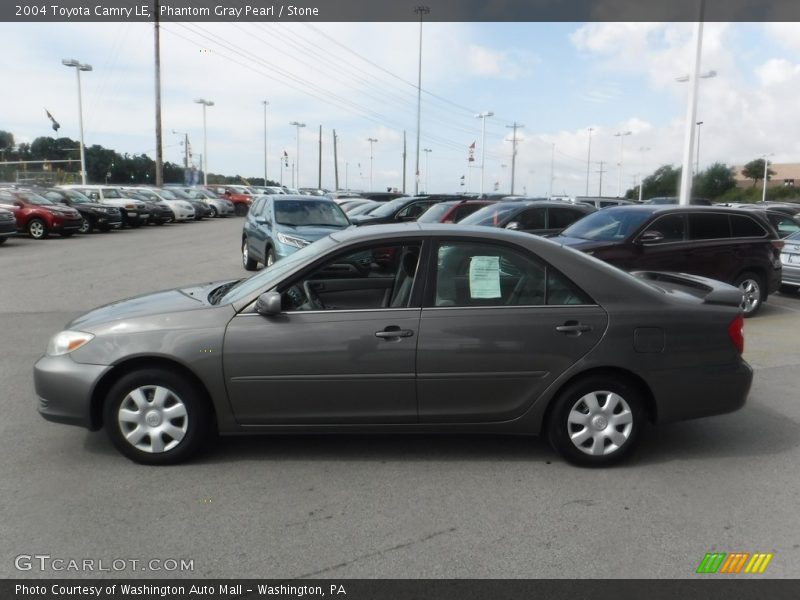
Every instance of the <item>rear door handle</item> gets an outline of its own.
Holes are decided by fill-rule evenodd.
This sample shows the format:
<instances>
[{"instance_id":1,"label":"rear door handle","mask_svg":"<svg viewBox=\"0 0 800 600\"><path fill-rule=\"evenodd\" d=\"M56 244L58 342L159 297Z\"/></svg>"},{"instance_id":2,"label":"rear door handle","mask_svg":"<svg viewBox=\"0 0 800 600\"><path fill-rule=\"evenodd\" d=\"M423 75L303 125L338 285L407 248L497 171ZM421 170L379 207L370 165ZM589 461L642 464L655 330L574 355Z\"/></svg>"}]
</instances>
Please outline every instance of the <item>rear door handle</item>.
<instances>
[{"instance_id":1,"label":"rear door handle","mask_svg":"<svg viewBox=\"0 0 800 600\"><path fill-rule=\"evenodd\" d=\"M592 326L573 321L568 321L563 325L556 327L556 331L567 334L567 335L578 336L583 333L588 332L592 330Z\"/></svg>"},{"instance_id":2,"label":"rear door handle","mask_svg":"<svg viewBox=\"0 0 800 600\"><path fill-rule=\"evenodd\" d=\"M411 330L406 329L402 329L397 326L389 326L381 331L375 332L375 336L379 338L386 339L392 339L405 338L413 336L414 332Z\"/></svg>"}]
</instances>

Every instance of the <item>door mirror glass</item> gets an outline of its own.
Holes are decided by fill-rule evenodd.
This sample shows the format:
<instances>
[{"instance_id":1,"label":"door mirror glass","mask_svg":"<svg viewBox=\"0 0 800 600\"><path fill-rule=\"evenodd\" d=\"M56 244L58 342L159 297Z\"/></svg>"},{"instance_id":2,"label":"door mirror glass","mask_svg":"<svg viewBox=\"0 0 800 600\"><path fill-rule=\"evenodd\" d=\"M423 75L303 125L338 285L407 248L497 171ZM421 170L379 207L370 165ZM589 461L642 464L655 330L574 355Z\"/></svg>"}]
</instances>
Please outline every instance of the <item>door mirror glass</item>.
<instances>
[{"instance_id":1,"label":"door mirror glass","mask_svg":"<svg viewBox=\"0 0 800 600\"><path fill-rule=\"evenodd\" d=\"M269 316L279 315L281 311L281 295L275 291L271 291L261 294L257 299L255 307L257 312L262 315Z\"/></svg>"}]
</instances>

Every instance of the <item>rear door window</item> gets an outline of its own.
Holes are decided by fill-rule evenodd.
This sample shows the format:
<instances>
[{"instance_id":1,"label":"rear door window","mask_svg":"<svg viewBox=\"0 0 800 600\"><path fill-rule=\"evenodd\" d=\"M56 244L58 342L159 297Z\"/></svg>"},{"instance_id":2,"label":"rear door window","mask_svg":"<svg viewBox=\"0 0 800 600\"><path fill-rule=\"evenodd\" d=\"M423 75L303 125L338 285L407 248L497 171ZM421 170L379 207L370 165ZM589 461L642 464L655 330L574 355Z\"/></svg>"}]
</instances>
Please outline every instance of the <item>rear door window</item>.
<instances>
[{"instance_id":1,"label":"rear door window","mask_svg":"<svg viewBox=\"0 0 800 600\"><path fill-rule=\"evenodd\" d=\"M731 224L733 237L764 237L767 233L764 228L753 219L747 216L741 215L731 215Z\"/></svg>"},{"instance_id":2,"label":"rear door window","mask_svg":"<svg viewBox=\"0 0 800 600\"><path fill-rule=\"evenodd\" d=\"M683 241L685 238L685 222L683 214L672 214L660 217L653 222L645 231L647 232L654 231L663 234L663 242L672 242Z\"/></svg>"},{"instance_id":3,"label":"rear door window","mask_svg":"<svg viewBox=\"0 0 800 600\"><path fill-rule=\"evenodd\" d=\"M729 221L729 215L724 214L706 213L688 214L689 226L689 238L692 240L708 240L729 238L731 235L731 229Z\"/></svg>"},{"instance_id":4,"label":"rear door window","mask_svg":"<svg viewBox=\"0 0 800 600\"><path fill-rule=\"evenodd\" d=\"M548 229L563 229L585 216L586 213L570 208L549 208L549 222Z\"/></svg>"},{"instance_id":5,"label":"rear door window","mask_svg":"<svg viewBox=\"0 0 800 600\"><path fill-rule=\"evenodd\" d=\"M537 208L530 208L525 210L515 219L513 219L519 223L519 229L526 230L535 230L546 229L546 216L545 209L541 207Z\"/></svg>"}]
</instances>

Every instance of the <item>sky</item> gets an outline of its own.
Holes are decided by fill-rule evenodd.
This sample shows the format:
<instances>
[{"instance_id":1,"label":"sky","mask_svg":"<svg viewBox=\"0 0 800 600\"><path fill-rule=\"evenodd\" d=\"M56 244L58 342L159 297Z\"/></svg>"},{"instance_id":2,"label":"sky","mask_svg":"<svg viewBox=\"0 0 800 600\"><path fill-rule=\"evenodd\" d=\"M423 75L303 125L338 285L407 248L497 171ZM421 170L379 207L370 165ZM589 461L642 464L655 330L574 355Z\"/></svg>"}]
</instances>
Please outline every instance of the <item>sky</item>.
<instances>
[{"instance_id":1,"label":"sky","mask_svg":"<svg viewBox=\"0 0 800 600\"><path fill-rule=\"evenodd\" d=\"M510 191L513 123L519 123L514 192L537 196L554 194L581 195L588 193L615 196L663 164L681 164L688 85L675 80L691 71L693 24L680 23L424 23L423 38L419 189L433 192L480 191L482 143L480 111L494 112L486 121L484 191ZM338 139L339 188L364 189L402 188L403 135L407 140L406 192L414 192L419 23L166 23L161 25L161 74L164 160L183 163L183 133L188 134L195 164L203 152L202 107L193 101L200 97L215 102L207 111L208 172L255 177L264 174L264 100L267 105L267 176L292 185L291 165L299 163L296 185L310 188L318 185L319 130L322 126L322 186L334 189L333 129ZM0 23L0 37L4 42L6 93L0 95L0 130L12 131L18 144L53 134L45 108L61 123L60 136L79 137L76 74L60 62L72 57L94 68L81 76L85 141L126 153L155 155L154 60L153 25L132 23ZM700 130L700 168L718 161L734 166L769 153L773 162L800 162L800 23L706 23L704 29L701 72L716 71L716 77L701 80L697 119L704 122ZM294 121L307 124L299 130L299 160ZM468 162L470 144L474 143L474 162ZM281 167L284 150L290 167Z\"/></svg>"}]
</instances>

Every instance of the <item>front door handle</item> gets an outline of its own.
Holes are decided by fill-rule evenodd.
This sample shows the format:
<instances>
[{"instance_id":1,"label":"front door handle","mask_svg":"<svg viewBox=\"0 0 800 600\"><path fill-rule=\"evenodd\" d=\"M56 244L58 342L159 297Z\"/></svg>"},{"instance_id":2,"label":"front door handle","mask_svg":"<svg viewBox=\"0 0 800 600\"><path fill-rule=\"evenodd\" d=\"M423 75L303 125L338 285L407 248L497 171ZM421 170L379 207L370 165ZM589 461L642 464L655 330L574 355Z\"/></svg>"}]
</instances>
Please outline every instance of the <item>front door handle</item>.
<instances>
[{"instance_id":1,"label":"front door handle","mask_svg":"<svg viewBox=\"0 0 800 600\"><path fill-rule=\"evenodd\" d=\"M375 332L375 336L379 338L386 339L396 339L410 337L415 333L411 330L406 329L402 329L397 326L389 326L381 331Z\"/></svg>"},{"instance_id":2,"label":"front door handle","mask_svg":"<svg viewBox=\"0 0 800 600\"><path fill-rule=\"evenodd\" d=\"M592 327L589 325L583 324L576 321L568 321L562 325L556 327L556 331L569 335L574 336L578 336L583 333L591 331Z\"/></svg>"}]
</instances>

